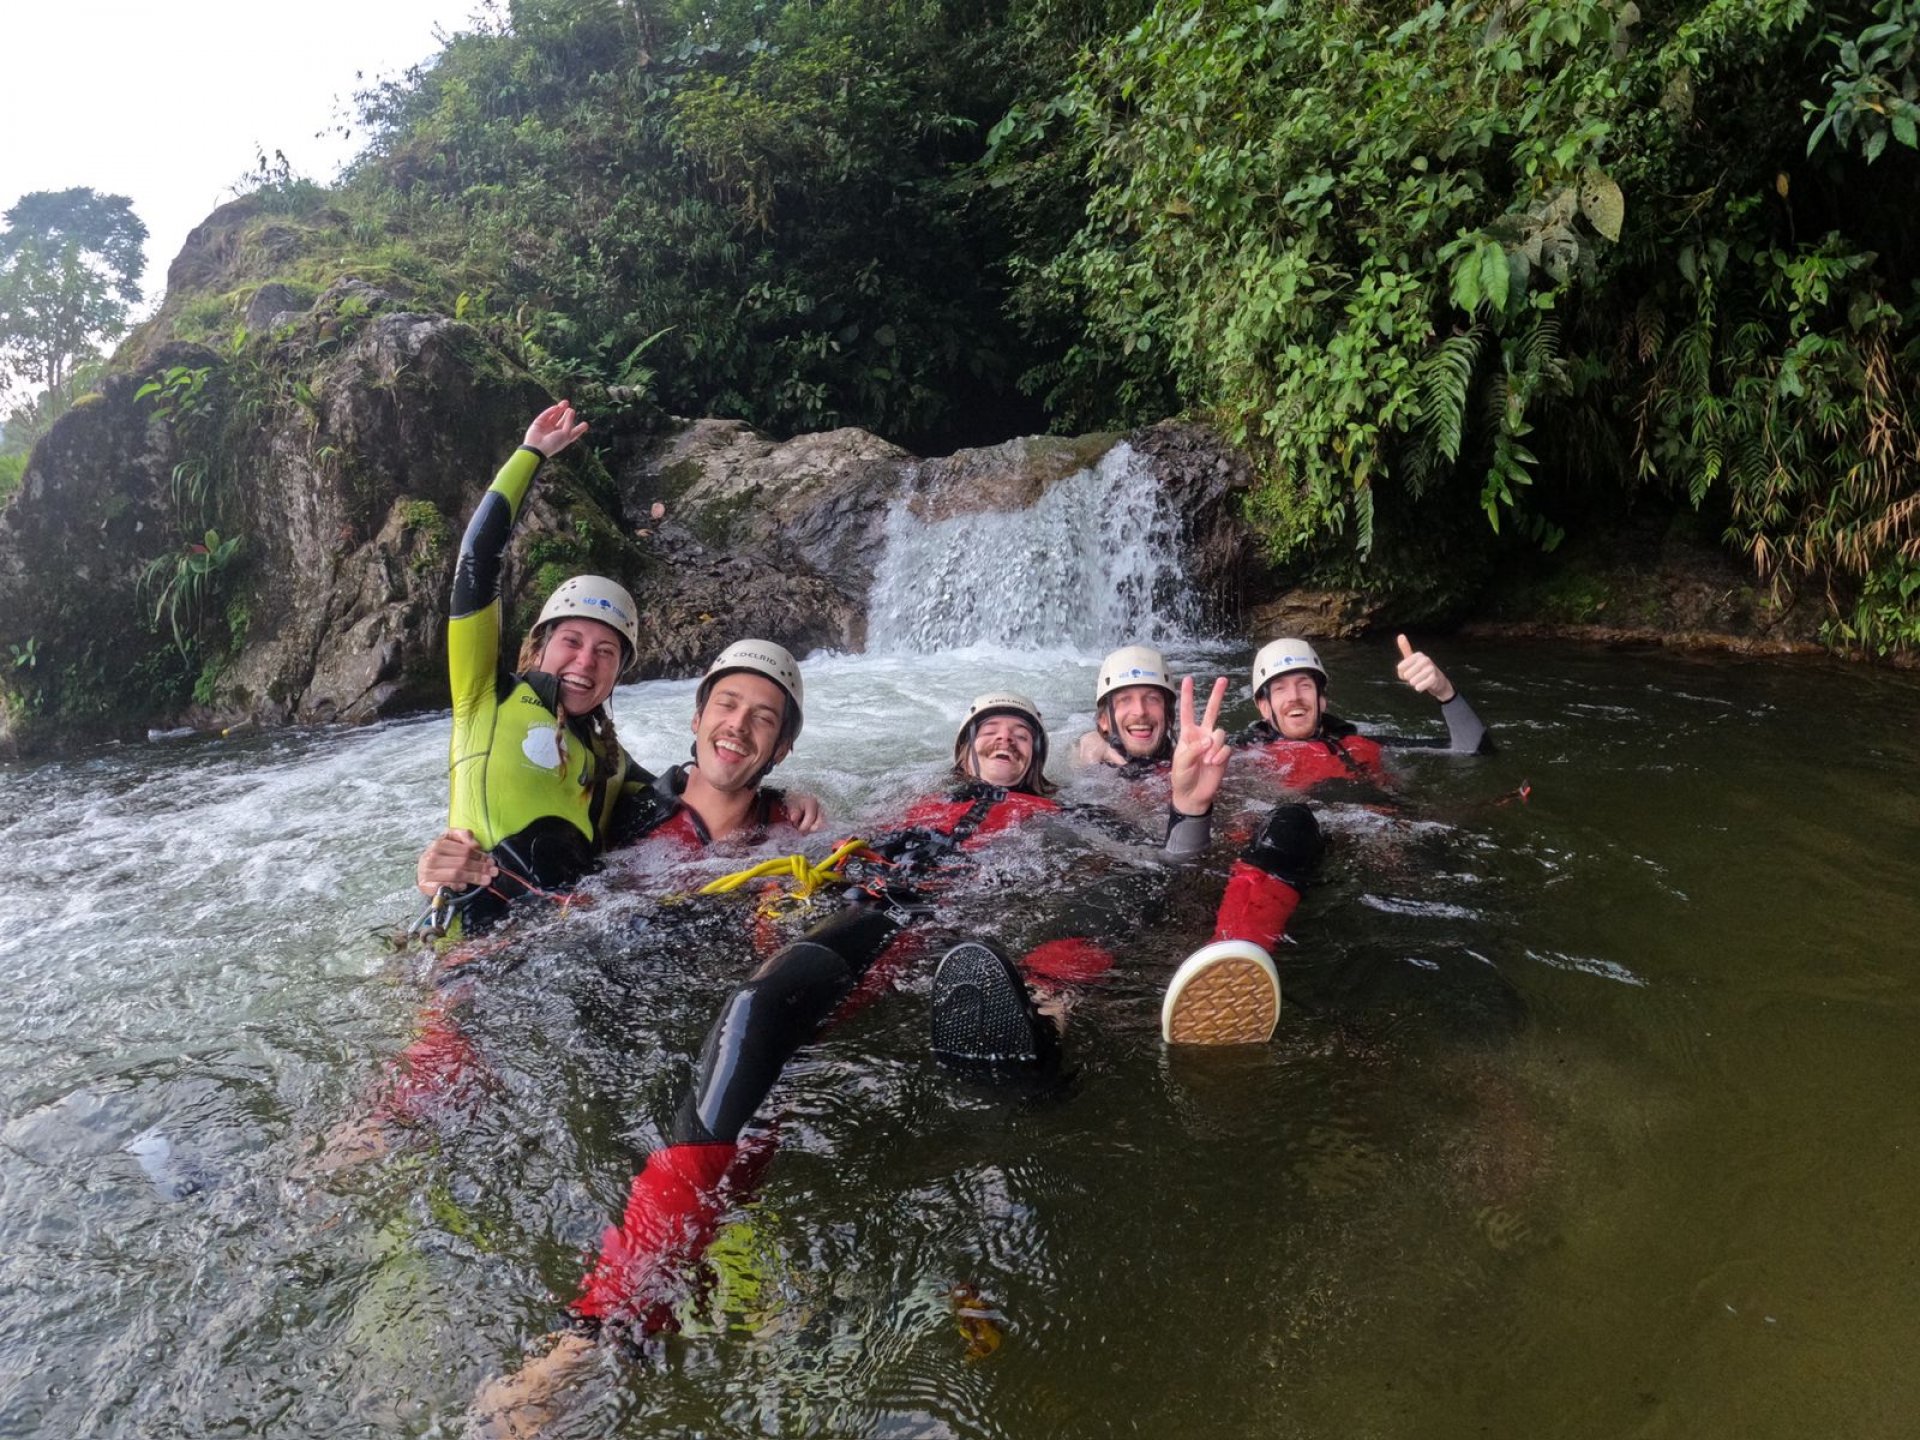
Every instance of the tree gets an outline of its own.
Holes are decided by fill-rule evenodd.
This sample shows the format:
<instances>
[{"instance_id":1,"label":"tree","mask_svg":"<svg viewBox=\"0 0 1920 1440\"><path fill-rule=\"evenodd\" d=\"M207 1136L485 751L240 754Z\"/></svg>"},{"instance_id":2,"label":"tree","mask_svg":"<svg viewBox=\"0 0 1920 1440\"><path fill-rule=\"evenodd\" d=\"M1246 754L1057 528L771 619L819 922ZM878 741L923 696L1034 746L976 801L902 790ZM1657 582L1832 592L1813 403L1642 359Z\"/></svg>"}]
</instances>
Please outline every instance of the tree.
<instances>
[{"instance_id":1,"label":"tree","mask_svg":"<svg viewBox=\"0 0 1920 1440\"><path fill-rule=\"evenodd\" d=\"M138 300L147 231L126 196L101 195L90 188L78 187L63 191L27 193L5 215L0 244L0 387L5 385L5 370L21 374L34 384L55 389L69 376L76 362L95 355L100 342L123 332L129 307Z\"/></svg>"}]
</instances>

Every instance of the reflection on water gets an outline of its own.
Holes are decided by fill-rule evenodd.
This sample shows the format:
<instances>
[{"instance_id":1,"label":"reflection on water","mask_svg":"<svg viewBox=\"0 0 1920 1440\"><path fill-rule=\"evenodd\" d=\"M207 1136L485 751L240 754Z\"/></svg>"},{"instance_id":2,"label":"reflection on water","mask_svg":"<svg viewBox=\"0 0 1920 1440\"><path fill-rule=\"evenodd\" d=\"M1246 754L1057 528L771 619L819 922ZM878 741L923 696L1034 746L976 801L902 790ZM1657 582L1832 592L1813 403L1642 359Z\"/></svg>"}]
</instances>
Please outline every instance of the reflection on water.
<instances>
[{"instance_id":1,"label":"reflection on water","mask_svg":"<svg viewBox=\"0 0 1920 1440\"><path fill-rule=\"evenodd\" d=\"M1504 744L1491 760L1406 753L1400 797L1331 800L1332 854L1280 957L1289 1003L1272 1046L1171 1055L1156 1038L1159 986L1208 927L1226 846L1202 876L1171 875L1101 839L1047 835L996 854L928 940L971 929L1015 938L1077 893L1138 920L1120 971L1075 1006L1070 1082L1057 1094L1013 1094L953 1079L925 1055L925 962L793 1066L765 1116L779 1155L685 1307L685 1334L586 1383L565 1434L1413 1436L1902 1433L1912 1407L1914 1122L1920 768L1907 736L1920 684L1860 669L1457 644L1436 647ZM468 1025L490 1076L484 1100L327 1186L294 1177L331 1128L366 1102L422 1001L419 957L394 957L374 935L412 918L411 860L444 806L444 722L128 750L0 774L0 1435L456 1434L466 1397L551 1325L642 1151L658 1137L712 1011L755 954L732 903L661 900L736 861L671 871L635 854L594 884L594 907L529 924L477 994ZM823 793L848 834L881 822L934 782L966 698L994 684L1034 693L1062 743L1089 723L1093 654L980 652L810 661L808 733L780 780ZM1386 647L1328 647L1338 709L1373 729L1439 734L1431 708L1393 683ZM691 683L623 690L615 711L637 757L658 767L684 755ZM1067 793L1151 821L1162 803L1092 776ZM1243 826L1264 805L1255 780L1235 778L1220 828ZM1190 650L1179 661L1202 670L1246 656Z\"/></svg>"}]
</instances>

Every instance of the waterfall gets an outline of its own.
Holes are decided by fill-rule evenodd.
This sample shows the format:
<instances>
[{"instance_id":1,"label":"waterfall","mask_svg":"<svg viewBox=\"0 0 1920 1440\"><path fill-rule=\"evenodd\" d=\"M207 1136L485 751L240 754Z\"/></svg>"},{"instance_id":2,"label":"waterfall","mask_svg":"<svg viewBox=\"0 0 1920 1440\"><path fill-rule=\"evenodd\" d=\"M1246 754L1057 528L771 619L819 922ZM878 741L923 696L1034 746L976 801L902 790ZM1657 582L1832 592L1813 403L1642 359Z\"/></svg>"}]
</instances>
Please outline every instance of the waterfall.
<instances>
[{"instance_id":1,"label":"waterfall","mask_svg":"<svg viewBox=\"0 0 1920 1440\"><path fill-rule=\"evenodd\" d=\"M972 513L930 522L915 518L908 500L895 501L887 517L885 546L871 593L868 649L878 653L924 653L984 644L1019 650L1067 646L1092 651L1131 641L1164 642L1191 636L1198 609L1180 559L1180 522L1146 460L1122 442L1094 465L1054 484L1036 504L1023 511Z\"/></svg>"}]
</instances>

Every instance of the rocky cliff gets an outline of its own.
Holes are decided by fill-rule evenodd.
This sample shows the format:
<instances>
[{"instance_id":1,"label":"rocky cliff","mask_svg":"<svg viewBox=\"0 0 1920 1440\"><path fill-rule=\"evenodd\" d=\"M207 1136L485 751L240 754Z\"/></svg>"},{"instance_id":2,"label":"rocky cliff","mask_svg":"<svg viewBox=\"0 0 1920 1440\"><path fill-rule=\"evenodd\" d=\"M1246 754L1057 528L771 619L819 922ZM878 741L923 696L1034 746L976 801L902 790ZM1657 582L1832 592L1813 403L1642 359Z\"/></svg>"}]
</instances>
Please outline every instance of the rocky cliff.
<instances>
[{"instance_id":1,"label":"rocky cliff","mask_svg":"<svg viewBox=\"0 0 1920 1440\"><path fill-rule=\"evenodd\" d=\"M367 720L444 703L444 606L460 530L484 486L549 395L477 330L358 281L341 281L304 307L287 287L258 287L243 330L225 346L166 344L132 350L136 362L61 419L33 453L20 488L0 517L0 646L6 646L4 748L38 752L165 728ZM857 429L776 441L734 421L643 421L615 396L591 393L578 401L594 429L587 442L545 469L510 551L506 592L518 627L557 580L584 569L615 575L634 589L648 618L640 658L642 675L695 674L727 640L754 633L804 652L863 645L866 605L889 506L903 496L927 513L1028 505L1050 485L1097 459L1119 437L1033 438L925 461ZM1161 462L1192 528L1198 580L1227 620L1238 611L1252 567L1229 500L1247 468L1206 433L1165 426L1135 439Z\"/></svg>"}]
</instances>

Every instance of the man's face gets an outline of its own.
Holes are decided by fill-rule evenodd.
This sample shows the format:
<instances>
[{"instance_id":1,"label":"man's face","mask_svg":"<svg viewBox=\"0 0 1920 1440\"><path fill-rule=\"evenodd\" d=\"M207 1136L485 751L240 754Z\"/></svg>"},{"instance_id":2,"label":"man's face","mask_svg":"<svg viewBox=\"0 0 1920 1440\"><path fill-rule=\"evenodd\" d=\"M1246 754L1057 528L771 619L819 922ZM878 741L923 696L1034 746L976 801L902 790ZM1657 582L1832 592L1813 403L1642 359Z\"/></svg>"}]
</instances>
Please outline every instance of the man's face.
<instances>
[{"instance_id":1,"label":"man's face","mask_svg":"<svg viewBox=\"0 0 1920 1440\"><path fill-rule=\"evenodd\" d=\"M748 787L764 768L784 758L791 747L780 742L787 699L784 691L768 677L738 670L720 676L709 692L706 702L693 716L696 765L706 781L725 793Z\"/></svg>"},{"instance_id":2,"label":"man's face","mask_svg":"<svg viewBox=\"0 0 1920 1440\"><path fill-rule=\"evenodd\" d=\"M1003 713L989 716L977 726L968 753L967 773L991 785L1009 787L1019 784L1026 774L1034 753L1035 736L1030 725L1017 716Z\"/></svg>"},{"instance_id":3,"label":"man's face","mask_svg":"<svg viewBox=\"0 0 1920 1440\"><path fill-rule=\"evenodd\" d=\"M1117 742L1130 758L1142 759L1150 757L1157 751L1168 731L1168 705L1165 691L1156 686L1140 685L1123 687L1111 693L1095 719L1101 732Z\"/></svg>"},{"instance_id":4,"label":"man's face","mask_svg":"<svg viewBox=\"0 0 1920 1440\"><path fill-rule=\"evenodd\" d=\"M1292 671L1271 681L1256 702L1262 717L1285 738L1293 740L1309 739L1318 733L1325 706L1324 696L1316 676L1307 671Z\"/></svg>"},{"instance_id":5,"label":"man's face","mask_svg":"<svg viewBox=\"0 0 1920 1440\"><path fill-rule=\"evenodd\" d=\"M536 668L555 676L559 682L559 702L566 715L584 716L606 701L618 678L623 660L623 638L612 627L595 620L574 618L560 621L551 628L542 646Z\"/></svg>"}]
</instances>

